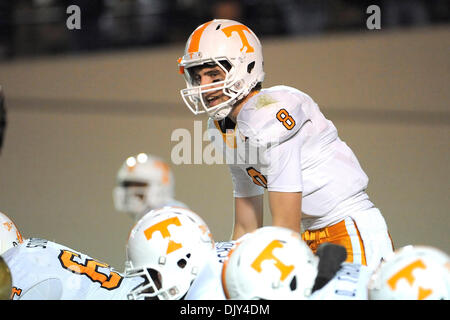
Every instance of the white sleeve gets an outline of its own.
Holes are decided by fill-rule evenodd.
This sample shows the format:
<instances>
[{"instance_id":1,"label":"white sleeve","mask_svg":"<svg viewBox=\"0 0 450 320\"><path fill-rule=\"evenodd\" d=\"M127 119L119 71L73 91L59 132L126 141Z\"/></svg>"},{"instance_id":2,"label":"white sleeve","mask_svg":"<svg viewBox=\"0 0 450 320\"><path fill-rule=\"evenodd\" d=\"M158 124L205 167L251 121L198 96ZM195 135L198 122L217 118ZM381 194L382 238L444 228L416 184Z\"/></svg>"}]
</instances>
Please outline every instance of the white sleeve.
<instances>
[{"instance_id":1,"label":"white sleeve","mask_svg":"<svg viewBox=\"0 0 450 320\"><path fill-rule=\"evenodd\" d=\"M60 279L56 278L48 278L34 285L20 296L18 300L60 300L62 296L63 291L63 287Z\"/></svg>"},{"instance_id":2,"label":"white sleeve","mask_svg":"<svg viewBox=\"0 0 450 320\"><path fill-rule=\"evenodd\" d=\"M302 142L300 133L297 134L285 141L266 150L265 153L265 159L269 165L265 169L267 177L268 191L289 192L303 192L303 186L301 162L301 148Z\"/></svg>"},{"instance_id":3,"label":"white sleeve","mask_svg":"<svg viewBox=\"0 0 450 320\"><path fill-rule=\"evenodd\" d=\"M234 197L239 198L246 197L250 197L264 194L264 188L253 183L244 169L239 166L235 165L229 165L229 169L232 177L233 189L233 193Z\"/></svg>"}]
</instances>

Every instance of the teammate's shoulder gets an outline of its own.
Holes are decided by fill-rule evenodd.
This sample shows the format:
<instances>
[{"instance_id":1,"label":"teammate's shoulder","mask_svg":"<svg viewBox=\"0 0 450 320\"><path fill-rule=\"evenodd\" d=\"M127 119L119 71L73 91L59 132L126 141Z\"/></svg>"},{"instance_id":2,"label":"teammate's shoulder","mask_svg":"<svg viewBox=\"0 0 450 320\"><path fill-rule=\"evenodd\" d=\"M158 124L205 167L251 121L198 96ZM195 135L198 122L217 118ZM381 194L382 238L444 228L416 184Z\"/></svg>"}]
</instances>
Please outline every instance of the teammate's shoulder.
<instances>
[{"instance_id":1,"label":"teammate's shoulder","mask_svg":"<svg viewBox=\"0 0 450 320\"><path fill-rule=\"evenodd\" d=\"M39 238L29 238L25 239L20 243L14 246L10 249L7 251L18 251L24 249L42 248L46 248L48 245L49 241L45 239Z\"/></svg>"},{"instance_id":2,"label":"teammate's shoulder","mask_svg":"<svg viewBox=\"0 0 450 320\"><path fill-rule=\"evenodd\" d=\"M292 137L308 119L302 107L306 103L313 101L310 97L299 90L288 86L276 86L270 88L264 89L250 98L248 102L243 106L237 118L238 128L243 135L252 139L258 144L264 144L277 142L280 143Z\"/></svg>"},{"instance_id":3,"label":"teammate's shoulder","mask_svg":"<svg viewBox=\"0 0 450 320\"><path fill-rule=\"evenodd\" d=\"M27 238L21 243L17 245L12 247L2 254L3 257L10 262L11 261L18 259L22 260L26 257L34 257L30 259L34 259L37 258L39 261L43 256L47 256L49 254L48 245L49 240L38 238ZM52 251L52 249L49 250Z\"/></svg>"}]
</instances>

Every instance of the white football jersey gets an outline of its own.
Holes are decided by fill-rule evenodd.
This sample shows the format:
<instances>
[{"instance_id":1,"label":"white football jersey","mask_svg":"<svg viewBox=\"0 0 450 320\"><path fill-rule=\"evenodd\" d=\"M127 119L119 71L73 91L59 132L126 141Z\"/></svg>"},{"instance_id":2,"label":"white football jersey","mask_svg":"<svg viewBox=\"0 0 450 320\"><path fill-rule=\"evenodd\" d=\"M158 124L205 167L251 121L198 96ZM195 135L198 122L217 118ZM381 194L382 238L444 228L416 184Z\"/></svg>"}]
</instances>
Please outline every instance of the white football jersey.
<instances>
[{"instance_id":1,"label":"white football jersey","mask_svg":"<svg viewBox=\"0 0 450 320\"><path fill-rule=\"evenodd\" d=\"M185 297L185 300L226 300L225 294L224 294L221 282L221 276L223 263L229 252L233 247L236 241L229 241L225 242L215 242L216 256L206 263L194 281Z\"/></svg>"},{"instance_id":2,"label":"white football jersey","mask_svg":"<svg viewBox=\"0 0 450 320\"><path fill-rule=\"evenodd\" d=\"M126 278L111 267L88 256L62 245L43 239L31 238L5 252L2 256L10 268L13 288L12 295L13 300L120 300L127 299L128 292L142 282L144 278Z\"/></svg>"},{"instance_id":3,"label":"white football jersey","mask_svg":"<svg viewBox=\"0 0 450 320\"><path fill-rule=\"evenodd\" d=\"M310 298L312 300L368 300L368 295L367 286L373 269L367 267L359 264L343 263L334 277L323 287L312 294Z\"/></svg>"},{"instance_id":4,"label":"white football jersey","mask_svg":"<svg viewBox=\"0 0 450 320\"><path fill-rule=\"evenodd\" d=\"M263 194L265 187L268 191L291 192L302 192L302 200L303 224L306 229L318 229L339 222L351 212L364 210L373 207L365 191L368 183L368 178L351 149L338 137L338 133L333 123L324 117L317 104L306 94L296 89L285 86L277 86L261 90L249 99L238 114L236 128L226 129L224 121L220 122L209 119L208 126L210 136L216 148L220 149L231 172L235 197L247 197Z\"/></svg>"}]
</instances>

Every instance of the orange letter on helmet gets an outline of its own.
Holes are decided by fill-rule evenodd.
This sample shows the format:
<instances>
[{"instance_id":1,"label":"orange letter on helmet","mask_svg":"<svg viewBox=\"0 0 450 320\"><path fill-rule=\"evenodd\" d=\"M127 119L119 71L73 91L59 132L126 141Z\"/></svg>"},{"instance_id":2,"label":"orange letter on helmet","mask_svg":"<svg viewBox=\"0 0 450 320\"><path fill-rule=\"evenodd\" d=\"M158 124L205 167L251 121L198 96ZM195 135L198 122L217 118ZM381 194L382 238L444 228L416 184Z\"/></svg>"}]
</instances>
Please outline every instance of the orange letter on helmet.
<instances>
[{"instance_id":1,"label":"orange letter on helmet","mask_svg":"<svg viewBox=\"0 0 450 320\"><path fill-rule=\"evenodd\" d=\"M174 217L162 221L152 226L144 231L145 237L146 235L147 240L151 239L154 232L159 231L163 237L164 238L170 237L171 235L168 229L168 226L171 225L181 226L181 224L178 218L179 217ZM168 254L182 247L182 245L171 240L170 239L166 254L167 253Z\"/></svg>"},{"instance_id":2,"label":"orange letter on helmet","mask_svg":"<svg viewBox=\"0 0 450 320\"><path fill-rule=\"evenodd\" d=\"M242 51L246 46L247 48L247 53L254 52L254 48L250 45L244 33L244 29L245 30L250 33L251 31L244 25L234 25L222 29L222 30L225 34L227 37L231 37L233 31L237 32L241 40L243 45L241 49L239 50Z\"/></svg>"},{"instance_id":3,"label":"orange letter on helmet","mask_svg":"<svg viewBox=\"0 0 450 320\"><path fill-rule=\"evenodd\" d=\"M413 275L413 271L418 268L422 269L426 269L425 264L420 260L418 260L413 262L398 272L390 278L387 282L391 289L395 290L397 283L400 279L406 279L411 286L415 279ZM419 286L418 300L422 300L432 293L432 290L426 289Z\"/></svg>"},{"instance_id":4,"label":"orange letter on helmet","mask_svg":"<svg viewBox=\"0 0 450 320\"><path fill-rule=\"evenodd\" d=\"M282 248L283 244L278 240L274 240L267 246L255 260L251 265L257 272L261 272L262 270L261 266L263 261L268 260L275 260L275 267L280 270L281 274L280 280L284 280L292 271L295 267L293 265L287 266L281 262L278 258L274 256L273 251L276 248Z\"/></svg>"},{"instance_id":5,"label":"orange letter on helmet","mask_svg":"<svg viewBox=\"0 0 450 320\"><path fill-rule=\"evenodd\" d=\"M406 279L411 286L414 282L414 277L412 273L415 269L419 268L424 269L426 268L422 261L421 260L417 260L409 265L402 269L394 275L387 281L389 286L394 290L396 288L397 282L401 279Z\"/></svg>"}]
</instances>

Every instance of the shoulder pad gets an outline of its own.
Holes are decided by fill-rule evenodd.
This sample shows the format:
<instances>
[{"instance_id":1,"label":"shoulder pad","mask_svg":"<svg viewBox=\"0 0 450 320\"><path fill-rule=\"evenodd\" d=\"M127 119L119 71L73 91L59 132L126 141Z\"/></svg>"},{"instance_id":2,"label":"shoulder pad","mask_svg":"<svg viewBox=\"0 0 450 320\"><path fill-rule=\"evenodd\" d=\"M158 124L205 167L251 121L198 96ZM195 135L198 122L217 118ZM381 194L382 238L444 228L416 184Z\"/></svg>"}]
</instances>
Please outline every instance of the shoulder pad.
<instances>
[{"instance_id":1,"label":"shoulder pad","mask_svg":"<svg viewBox=\"0 0 450 320\"><path fill-rule=\"evenodd\" d=\"M240 133L249 138L250 141L258 145L273 145L281 143L287 140L296 134L305 122L308 120L301 105L307 101L307 96L296 92L295 89L279 86L261 92L250 99L244 106L240 112L237 119L237 126Z\"/></svg>"}]
</instances>

